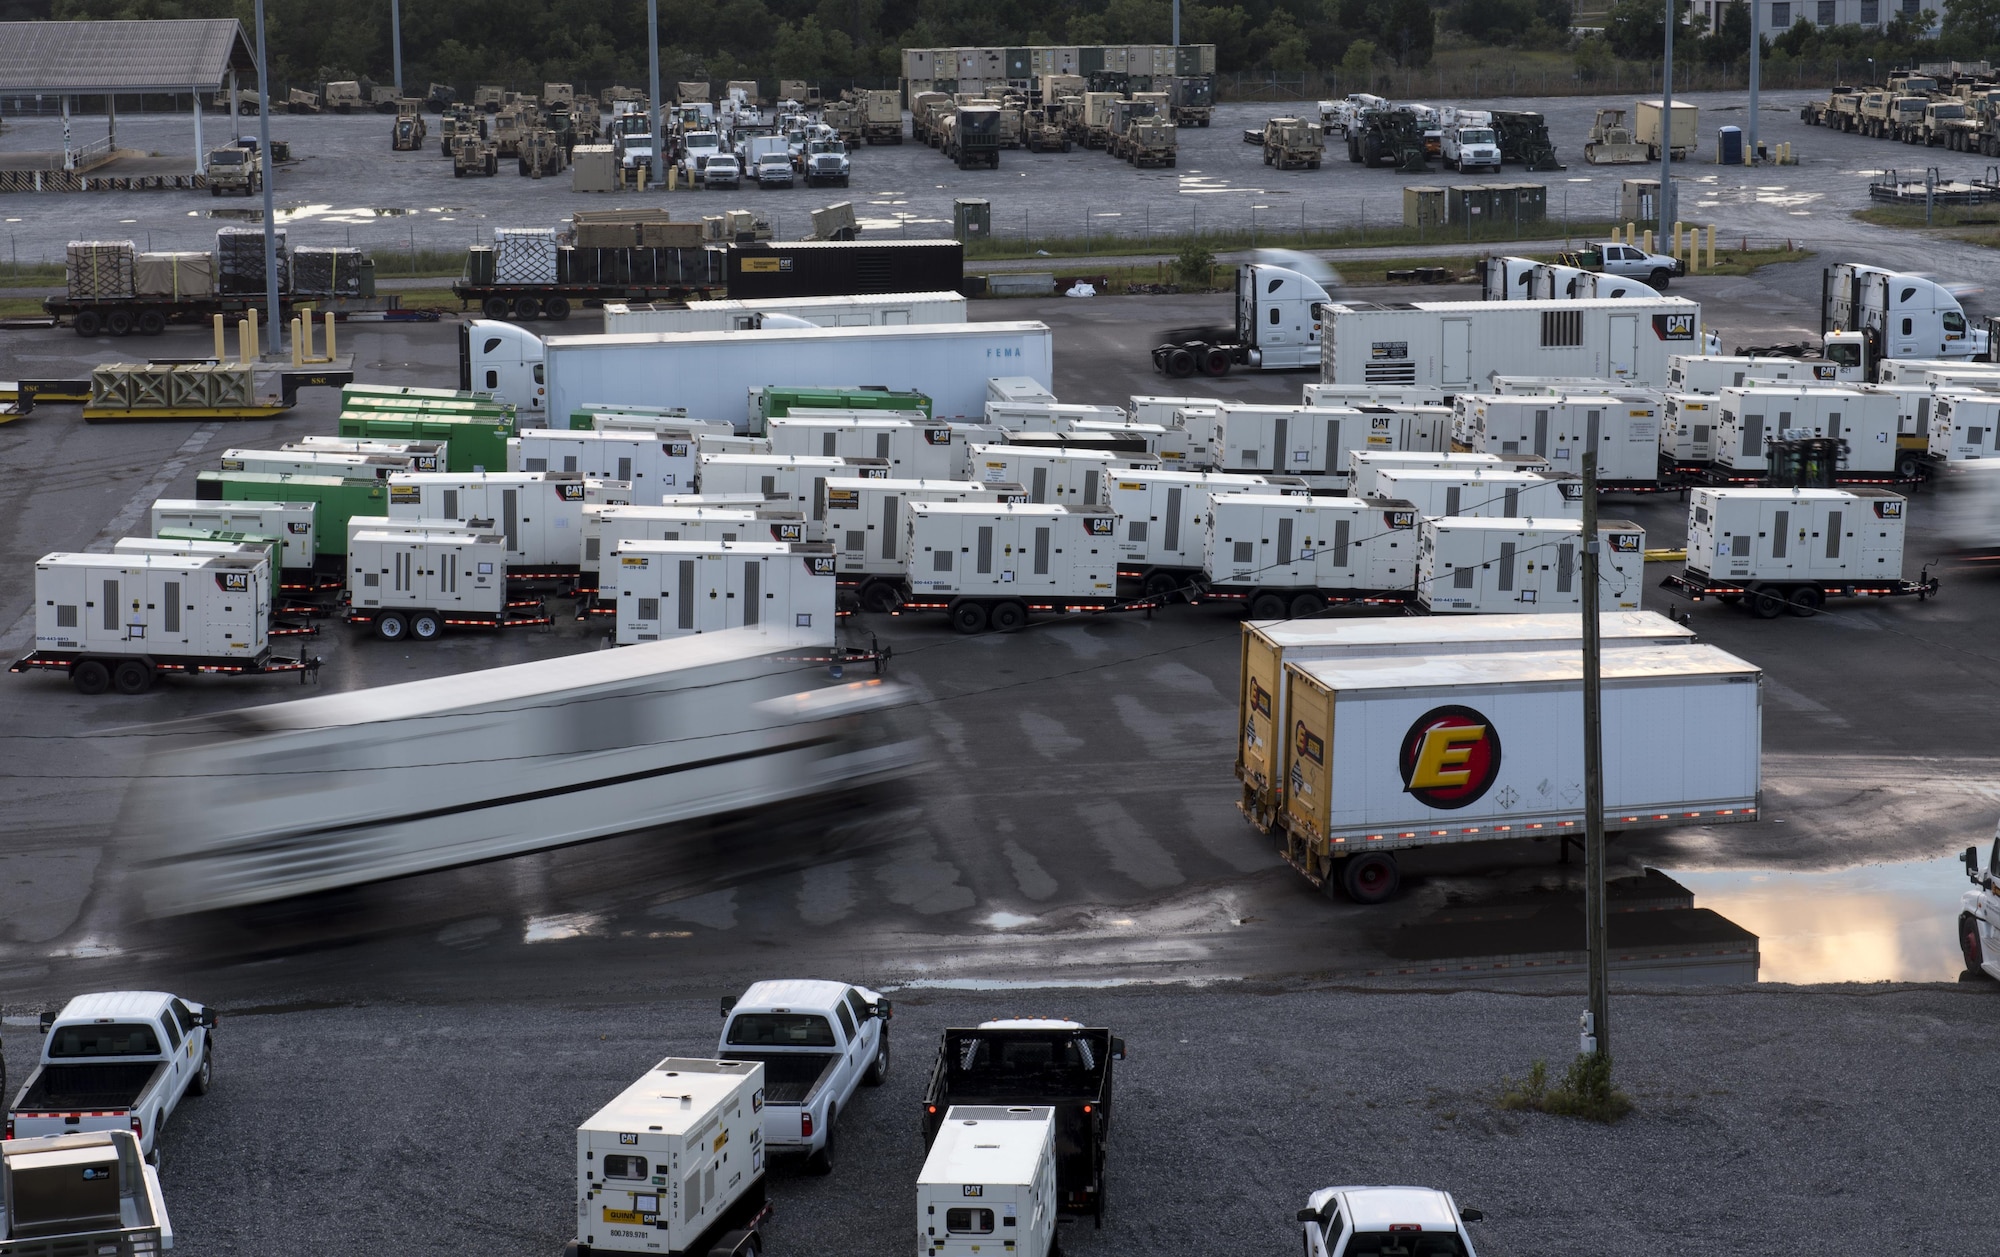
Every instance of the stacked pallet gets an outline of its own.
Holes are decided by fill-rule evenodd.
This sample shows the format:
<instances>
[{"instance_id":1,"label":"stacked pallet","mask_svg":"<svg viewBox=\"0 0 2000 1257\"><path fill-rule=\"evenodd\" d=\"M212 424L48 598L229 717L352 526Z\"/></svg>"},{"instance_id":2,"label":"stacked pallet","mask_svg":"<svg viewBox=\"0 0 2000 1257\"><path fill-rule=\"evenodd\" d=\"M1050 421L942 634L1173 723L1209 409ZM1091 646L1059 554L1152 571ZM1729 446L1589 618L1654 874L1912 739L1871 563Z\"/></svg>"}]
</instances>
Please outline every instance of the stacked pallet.
<instances>
[{"instance_id":1,"label":"stacked pallet","mask_svg":"<svg viewBox=\"0 0 2000 1257\"><path fill-rule=\"evenodd\" d=\"M132 296L134 289L134 243L127 241L75 241L69 243L66 254L65 275L68 297L73 300L101 300Z\"/></svg>"},{"instance_id":2,"label":"stacked pallet","mask_svg":"<svg viewBox=\"0 0 2000 1257\"><path fill-rule=\"evenodd\" d=\"M293 291L301 295L359 297L362 287L362 254L358 248L302 246L293 255Z\"/></svg>"},{"instance_id":3,"label":"stacked pallet","mask_svg":"<svg viewBox=\"0 0 2000 1257\"><path fill-rule=\"evenodd\" d=\"M140 296L153 296L176 300L213 295L215 283L214 260L209 253L190 251L163 251L136 254L134 265L134 292Z\"/></svg>"},{"instance_id":4,"label":"stacked pallet","mask_svg":"<svg viewBox=\"0 0 2000 1257\"><path fill-rule=\"evenodd\" d=\"M555 230L542 228L495 228L494 233L495 270L496 282L503 284L552 284L557 282L557 244Z\"/></svg>"},{"instance_id":5,"label":"stacked pallet","mask_svg":"<svg viewBox=\"0 0 2000 1257\"><path fill-rule=\"evenodd\" d=\"M217 233L217 290L226 295L257 295L266 292L265 244L263 227L223 227ZM275 229L278 289L282 292L290 289L290 260L286 245L286 230L281 227Z\"/></svg>"}]
</instances>

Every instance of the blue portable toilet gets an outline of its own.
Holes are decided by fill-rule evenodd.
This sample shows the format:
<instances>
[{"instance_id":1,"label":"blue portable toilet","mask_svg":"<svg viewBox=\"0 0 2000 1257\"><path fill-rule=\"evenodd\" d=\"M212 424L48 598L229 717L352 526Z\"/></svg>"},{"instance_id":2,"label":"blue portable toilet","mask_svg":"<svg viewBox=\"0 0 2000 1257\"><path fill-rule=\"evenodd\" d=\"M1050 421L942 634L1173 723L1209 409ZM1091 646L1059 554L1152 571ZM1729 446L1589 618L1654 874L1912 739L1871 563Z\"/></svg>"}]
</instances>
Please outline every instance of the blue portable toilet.
<instances>
[{"instance_id":1,"label":"blue portable toilet","mask_svg":"<svg viewBox=\"0 0 2000 1257\"><path fill-rule=\"evenodd\" d=\"M1718 165L1742 165L1744 156L1743 137L1741 128L1736 126L1722 126L1719 131Z\"/></svg>"}]
</instances>

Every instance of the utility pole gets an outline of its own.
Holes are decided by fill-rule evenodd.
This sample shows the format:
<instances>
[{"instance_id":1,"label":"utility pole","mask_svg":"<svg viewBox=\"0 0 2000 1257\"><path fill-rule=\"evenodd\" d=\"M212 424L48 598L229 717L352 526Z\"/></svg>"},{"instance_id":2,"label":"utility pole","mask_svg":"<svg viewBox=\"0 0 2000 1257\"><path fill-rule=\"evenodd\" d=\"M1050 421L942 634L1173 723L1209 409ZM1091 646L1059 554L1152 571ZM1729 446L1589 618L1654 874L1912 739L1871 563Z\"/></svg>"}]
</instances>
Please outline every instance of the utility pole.
<instances>
[{"instance_id":1,"label":"utility pole","mask_svg":"<svg viewBox=\"0 0 2000 1257\"><path fill-rule=\"evenodd\" d=\"M1664 68L1659 126L1660 154L1659 194L1657 199L1658 227L1655 238L1655 248L1665 251L1672 251L1664 246L1673 219L1671 170L1673 129L1672 94L1674 66L1674 39L1678 16L1679 0L1664 0L1666 12L1664 42ZM1595 534L1586 531L1586 546ZM1749 0L1753 8L1761 0Z\"/></svg>"},{"instance_id":2,"label":"utility pole","mask_svg":"<svg viewBox=\"0 0 2000 1257\"><path fill-rule=\"evenodd\" d=\"M659 55L658 8L657 0L647 0L649 60L649 121L652 143L650 178L656 190L664 190L664 140Z\"/></svg>"},{"instance_id":3,"label":"utility pole","mask_svg":"<svg viewBox=\"0 0 2000 1257\"><path fill-rule=\"evenodd\" d=\"M1172 45L1177 49L1180 45L1180 0L1173 0L1172 7Z\"/></svg>"},{"instance_id":4,"label":"utility pole","mask_svg":"<svg viewBox=\"0 0 2000 1257\"><path fill-rule=\"evenodd\" d=\"M1760 86L1761 50L1761 5L1754 0L1750 1L1751 21L1748 78L1748 122L1746 140L1748 146L1745 155L1746 164L1758 164L1758 108Z\"/></svg>"},{"instance_id":5,"label":"utility pole","mask_svg":"<svg viewBox=\"0 0 2000 1257\"><path fill-rule=\"evenodd\" d=\"M1584 452L1581 462L1583 499L1582 632L1584 733L1585 887L1586 944L1588 956L1588 1023L1584 1041L1596 1054L1609 1055L1608 980L1606 882L1606 841L1603 822L1601 719L1601 653L1599 611L1599 575L1601 564L1597 517L1597 456L1594 450Z\"/></svg>"},{"instance_id":6,"label":"utility pole","mask_svg":"<svg viewBox=\"0 0 2000 1257\"><path fill-rule=\"evenodd\" d=\"M400 0L391 0L392 24L393 81L399 98L403 95L402 85L403 79L400 27Z\"/></svg>"},{"instance_id":7,"label":"utility pole","mask_svg":"<svg viewBox=\"0 0 2000 1257\"><path fill-rule=\"evenodd\" d=\"M259 147L263 202L268 338L269 350L272 356L280 355L283 347L283 323L281 315L277 259L274 190L275 164L272 159L270 140L270 95L265 30L265 0L255 0L256 51L259 81Z\"/></svg>"}]
</instances>

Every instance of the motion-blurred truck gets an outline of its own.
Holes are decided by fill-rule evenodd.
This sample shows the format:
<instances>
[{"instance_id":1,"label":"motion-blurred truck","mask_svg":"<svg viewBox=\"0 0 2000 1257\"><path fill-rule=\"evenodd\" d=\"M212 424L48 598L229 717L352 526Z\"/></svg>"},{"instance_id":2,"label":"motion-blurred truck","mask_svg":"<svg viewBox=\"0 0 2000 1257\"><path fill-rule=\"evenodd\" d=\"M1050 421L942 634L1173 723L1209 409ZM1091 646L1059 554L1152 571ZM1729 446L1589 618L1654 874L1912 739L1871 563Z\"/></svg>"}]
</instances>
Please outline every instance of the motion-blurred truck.
<instances>
[{"instance_id":1,"label":"motion-blurred truck","mask_svg":"<svg viewBox=\"0 0 2000 1257\"><path fill-rule=\"evenodd\" d=\"M1263 133L1262 150L1264 164L1281 169L1318 169L1325 153L1321 125L1294 117L1279 117L1266 122Z\"/></svg>"}]
</instances>

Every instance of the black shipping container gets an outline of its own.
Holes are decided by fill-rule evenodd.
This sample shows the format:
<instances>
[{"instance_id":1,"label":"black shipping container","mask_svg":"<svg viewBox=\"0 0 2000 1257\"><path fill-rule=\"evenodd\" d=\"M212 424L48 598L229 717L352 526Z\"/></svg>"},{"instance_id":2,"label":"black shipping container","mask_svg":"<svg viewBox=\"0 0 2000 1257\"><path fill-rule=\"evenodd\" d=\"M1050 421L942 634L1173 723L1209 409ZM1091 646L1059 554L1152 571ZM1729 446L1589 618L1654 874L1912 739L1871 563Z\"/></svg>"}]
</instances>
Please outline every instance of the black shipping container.
<instances>
[{"instance_id":1,"label":"black shipping container","mask_svg":"<svg viewBox=\"0 0 2000 1257\"><path fill-rule=\"evenodd\" d=\"M963 282L963 245L955 241L809 242L738 244L728 245L724 281L732 299L857 295L960 290Z\"/></svg>"}]
</instances>

